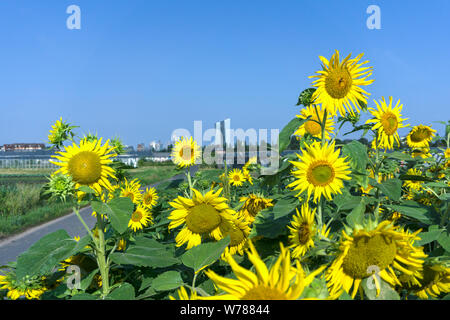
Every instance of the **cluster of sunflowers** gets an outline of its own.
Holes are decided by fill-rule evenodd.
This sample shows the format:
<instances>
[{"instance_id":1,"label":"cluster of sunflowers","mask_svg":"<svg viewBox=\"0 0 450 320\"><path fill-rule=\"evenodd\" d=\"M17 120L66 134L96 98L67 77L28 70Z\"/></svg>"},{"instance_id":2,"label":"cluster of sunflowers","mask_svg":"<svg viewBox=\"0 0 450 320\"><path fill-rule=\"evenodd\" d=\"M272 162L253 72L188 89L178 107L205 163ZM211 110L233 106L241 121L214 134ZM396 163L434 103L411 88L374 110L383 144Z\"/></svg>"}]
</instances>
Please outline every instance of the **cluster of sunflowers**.
<instances>
[{"instance_id":1,"label":"cluster of sunflowers","mask_svg":"<svg viewBox=\"0 0 450 320\"><path fill-rule=\"evenodd\" d=\"M117 139L102 145L102 139L92 136L75 142L72 127L60 119L53 127L48 140L59 149L67 139L72 143L54 156L61 168L53 175L52 192L66 197L72 193L78 204L74 209L88 234L77 241L62 234L48 236L59 237L52 247L43 238L39 253L32 247L10 266L11 271L0 279L8 298L110 298L125 297L139 299L193 299L204 300L227 299L258 300L339 299L441 299L450 292L450 250L449 219L450 157L449 138L442 140L430 126L420 125L413 127L405 139L401 139L398 130L408 126L401 114L403 105L391 97L375 101L376 108L367 108L368 92L362 88L373 83L372 70L360 55L351 59L349 54L342 61L337 50L329 60L321 56L322 68L314 77L313 87L302 92L299 98L300 112L281 132L288 141L280 141L280 153L295 141L300 145L298 152L281 157L278 171L269 175L263 173L257 157L250 158L243 167L213 171L206 186L191 176L191 169L203 155L200 146L191 138L181 138L172 149L173 162L185 172L187 183L185 187L175 181L145 190L137 179L119 178L113 160L122 147ZM56 257L67 266L78 263L80 255L95 264L84 277L83 287L68 291L58 276L54 284L28 290L22 275L28 271L27 279L49 279ZM352 132L369 130L375 135L369 147L357 141L342 145L336 138L345 121L353 126ZM90 203L98 222L94 229L89 229L79 213L82 201ZM29 266L35 256L41 257L51 256L46 265L36 270ZM367 111L373 116L362 125L357 125L361 114ZM447 144L447 149L429 147L433 141ZM63 249L53 252L59 242ZM97 286L89 286L96 278Z\"/></svg>"}]
</instances>

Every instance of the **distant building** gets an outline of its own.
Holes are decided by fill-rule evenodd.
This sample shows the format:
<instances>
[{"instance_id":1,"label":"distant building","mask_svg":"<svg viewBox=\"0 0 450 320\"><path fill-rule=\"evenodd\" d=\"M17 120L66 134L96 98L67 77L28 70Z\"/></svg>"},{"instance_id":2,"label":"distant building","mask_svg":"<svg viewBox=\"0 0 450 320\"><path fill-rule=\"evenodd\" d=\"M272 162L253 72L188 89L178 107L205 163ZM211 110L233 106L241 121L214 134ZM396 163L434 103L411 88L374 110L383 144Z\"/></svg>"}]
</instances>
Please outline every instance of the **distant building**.
<instances>
[{"instance_id":1,"label":"distant building","mask_svg":"<svg viewBox=\"0 0 450 320\"><path fill-rule=\"evenodd\" d=\"M149 143L150 150L155 151L160 151L162 148L162 146L159 140L157 143L157 141L153 141Z\"/></svg>"},{"instance_id":2,"label":"distant building","mask_svg":"<svg viewBox=\"0 0 450 320\"><path fill-rule=\"evenodd\" d=\"M39 143L15 143L11 144L6 144L0 149L3 151L30 151L45 150L45 144Z\"/></svg>"},{"instance_id":3,"label":"distant building","mask_svg":"<svg viewBox=\"0 0 450 320\"><path fill-rule=\"evenodd\" d=\"M137 152L141 152L145 151L145 144L141 143L142 144L138 144L137 147Z\"/></svg>"},{"instance_id":4,"label":"distant building","mask_svg":"<svg viewBox=\"0 0 450 320\"><path fill-rule=\"evenodd\" d=\"M223 146L224 148L227 146L232 145L230 130L231 128L231 118L230 120L229 118L222 121L216 122L215 125L216 132L215 141L215 145L218 146Z\"/></svg>"}]
</instances>

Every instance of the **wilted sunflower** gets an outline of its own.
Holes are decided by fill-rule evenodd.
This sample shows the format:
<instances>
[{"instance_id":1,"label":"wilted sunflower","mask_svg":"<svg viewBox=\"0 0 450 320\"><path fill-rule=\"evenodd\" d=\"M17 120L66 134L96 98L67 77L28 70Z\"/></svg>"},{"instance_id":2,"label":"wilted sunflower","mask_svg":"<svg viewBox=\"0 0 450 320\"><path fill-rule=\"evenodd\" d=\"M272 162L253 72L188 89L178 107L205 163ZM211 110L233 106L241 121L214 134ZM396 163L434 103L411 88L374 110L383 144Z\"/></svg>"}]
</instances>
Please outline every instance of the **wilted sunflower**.
<instances>
[{"instance_id":1,"label":"wilted sunflower","mask_svg":"<svg viewBox=\"0 0 450 320\"><path fill-rule=\"evenodd\" d=\"M227 199L219 196L222 191L220 188L215 194L213 189L209 191L204 195L192 187L193 195L192 199L179 196L169 203L175 210L172 211L168 218L171 221L168 227L169 231L183 224L183 229L177 235L175 239L178 247L187 242L187 250L200 244L203 236L209 236L219 241L223 236L220 228L222 224L233 219L236 212L229 208L227 204Z\"/></svg>"},{"instance_id":2,"label":"wilted sunflower","mask_svg":"<svg viewBox=\"0 0 450 320\"><path fill-rule=\"evenodd\" d=\"M157 201L159 197L154 187L149 187L151 188L147 188L142 197L142 201L143 205L147 207L147 208L151 208L156 205Z\"/></svg>"},{"instance_id":3,"label":"wilted sunflower","mask_svg":"<svg viewBox=\"0 0 450 320\"><path fill-rule=\"evenodd\" d=\"M422 187L423 181L419 180L405 180L404 185L406 187L411 190L418 191L422 189ZM421 176L423 174L422 173L419 169L411 168L407 171L407 175Z\"/></svg>"},{"instance_id":4,"label":"wilted sunflower","mask_svg":"<svg viewBox=\"0 0 450 320\"><path fill-rule=\"evenodd\" d=\"M298 196L303 192L307 190L309 199L314 192L314 203L323 196L331 201L332 194L340 193L343 186L343 180L350 180L350 168L348 163L345 159L339 157L340 151L335 149L335 144L334 140L331 144L326 143L322 146L318 141L306 146L306 150L302 150L302 156L298 155L299 161L289 161L294 165L295 169L291 174L297 179L286 187L299 190Z\"/></svg>"},{"instance_id":5,"label":"wilted sunflower","mask_svg":"<svg viewBox=\"0 0 450 320\"><path fill-rule=\"evenodd\" d=\"M0 276L0 290L8 290L7 297L13 300L17 300L21 297L24 297L29 300L40 299L42 295L47 289L44 282L45 278L36 276L22 280L17 279L15 272L12 271Z\"/></svg>"},{"instance_id":6,"label":"wilted sunflower","mask_svg":"<svg viewBox=\"0 0 450 320\"><path fill-rule=\"evenodd\" d=\"M248 241L250 249L246 251L248 258L252 263L256 271L256 274L242 267L229 254L226 258L237 279L223 277L210 270L204 272L214 283L218 287L227 293L208 297L205 299L220 300L297 300L305 289L324 268L322 267L306 276L298 260L295 267L291 266L290 252L280 243L281 252L278 258L269 271L264 261L260 257L251 241Z\"/></svg>"},{"instance_id":7,"label":"wilted sunflower","mask_svg":"<svg viewBox=\"0 0 450 320\"><path fill-rule=\"evenodd\" d=\"M260 211L273 206L272 199L266 198L261 194L257 194L253 193L246 196L240 198L240 202L244 203L241 209L242 212L248 221L251 223L253 222L256 216Z\"/></svg>"},{"instance_id":8,"label":"wilted sunflower","mask_svg":"<svg viewBox=\"0 0 450 320\"><path fill-rule=\"evenodd\" d=\"M413 242L418 239L417 235L421 230L411 233L403 231L392 225L392 221L387 220L378 224L376 227L368 225L361 229L354 229L352 235L349 235L343 230L343 238L340 243L339 254L335 259L327 270L326 275L327 285L331 295L340 295L345 291L354 297L360 288L361 282L369 277L373 278L377 287L377 295L379 292L379 284L376 278L375 270L381 278L392 286L401 285L394 269L405 274L413 274L422 268L425 256L421 247L414 247Z\"/></svg>"},{"instance_id":9,"label":"wilted sunflower","mask_svg":"<svg viewBox=\"0 0 450 320\"><path fill-rule=\"evenodd\" d=\"M418 126L413 127L410 132L406 137L406 141L408 146L412 148L417 148L428 147L429 143L432 139L435 134L436 130L433 130L431 127L422 125L418 125Z\"/></svg>"},{"instance_id":10,"label":"wilted sunflower","mask_svg":"<svg viewBox=\"0 0 450 320\"><path fill-rule=\"evenodd\" d=\"M296 115L297 118L303 119L311 118L300 126L294 133L294 135L303 136L307 133L317 138L321 139L322 133L321 122L323 121L324 113L324 109L321 107L317 107L317 113L315 107L310 105L305 108L301 109L300 115ZM326 119L325 126L324 136L327 141L331 138L330 133L332 133L334 129L334 122L332 117L328 114Z\"/></svg>"},{"instance_id":11,"label":"wilted sunflower","mask_svg":"<svg viewBox=\"0 0 450 320\"><path fill-rule=\"evenodd\" d=\"M293 216L293 220L291 222L292 226L287 226L290 232L289 239L291 244L289 248L293 248L292 257L295 258L302 257L307 252L309 248L314 247L314 237L317 231L317 227L315 221L315 217L316 209L311 210L307 202L302 204L301 210L301 214L296 208L296 215Z\"/></svg>"},{"instance_id":12,"label":"wilted sunflower","mask_svg":"<svg viewBox=\"0 0 450 320\"><path fill-rule=\"evenodd\" d=\"M309 78L319 78L312 83L317 89L312 96L315 104L322 104L329 114L333 116L336 114L336 110L339 110L341 116L345 116L346 112L353 114L355 109L359 113L359 101L367 103L367 96L371 95L360 87L371 84L374 80L367 80L372 74L372 67L361 67L369 61L359 62L364 54L359 54L356 58L350 59L351 53L341 62L338 49L329 61L325 58L321 56L319 57L323 64L321 71L316 71L317 75L311 76Z\"/></svg>"},{"instance_id":13,"label":"wilted sunflower","mask_svg":"<svg viewBox=\"0 0 450 320\"><path fill-rule=\"evenodd\" d=\"M398 129L410 126L402 124L406 119L402 119L400 113L402 110L403 104L400 105L400 100L398 100L394 108L392 107L393 97L389 97L389 105L387 105L385 98L383 97L379 104L376 100L375 100L378 110L371 108L367 109L375 118L367 120L365 124L374 123L372 130L377 131L376 144L378 148L388 149L393 149L395 143L400 146L400 141L398 131Z\"/></svg>"},{"instance_id":14,"label":"wilted sunflower","mask_svg":"<svg viewBox=\"0 0 450 320\"><path fill-rule=\"evenodd\" d=\"M441 294L450 292L450 269L444 265L440 263L433 264L425 264L422 270L420 271L418 279L410 278L406 277L400 280L406 280L407 284L404 286L412 293L422 299L429 299L429 297L438 298Z\"/></svg>"},{"instance_id":15,"label":"wilted sunflower","mask_svg":"<svg viewBox=\"0 0 450 320\"><path fill-rule=\"evenodd\" d=\"M193 165L196 163L197 159L201 158L201 150L196 141L191 137L188 139L183 136L180 140L176 141L171 154L174 163L180 167L188 167Z\"/></svg>"},{"instance_id":16,"label":"wilted sunflower","mask_svg":"<svg viewBox=\"0 0 450 320\"><path fill-rule=\"evenodd\" d=\"M134 204L139 204L142 200L142 194L140 190L141 186L141 185L138 179L136 178L129 182L125 177L125 182L123 186L121 188L120 197L127 197L131 199Z\"/></svg>"},{"instance_id":17,"label":"wilted sunflower","mask_svg":"<svg viewBox=\"0 0 450 320\"><path fill-rule=\"evenodd\" d=\"M242 186L246 179L245 178L243 171L240 169L232 169L228 174L228 178L229 184L233 185L234 186Z\"/></svg>"},{"instance_id":18,"label":"wilted sunflower","mask_svg":"<svg viewBox=\"0 0 450 320\"><path fill-rule=\"evenodd\" d=\"M244 215L241 211L236 213L235 218L231 221L225 221L220 227L223 237L230 236L230 244L226 247L224 252L222 255L223 259L228 254L234 255L235 254L243 255L243 250L247 243L249 235L251 231L248 220L247 220Z\"/></svg>"},{"instance_id":19,"label":"wilted sunflower","mask_svg":"<svg viewBox=\"0 0 450 320\"><path fill-rule=\"evenodd\" d=\"M131 218L129 221L128 226L131 229L135 232L137 231L135 230L142 230L144 226L145 227L148 226L149 222L151 225L153 222L151 213L149 212L147 208L142 205L138 205L134 212L132 213Z\"/></svg>"},{"instance_id":20,"label":"wilted sunflower","mask_svg":"<svg viewBox=\"0 0 450 320\"><path fill-rule=\"evenodd\" d=\"M426 147L422 148L417 148L413 150L412 149L411 156L414 158L419 157L423 159L426 159L432 157L431 153L430 152L430 148Z\"/></svg>"},{"instance_id":21,"label":"wilted sunflower","mask_svg":"<svg viewBox=\"0 0 450 320\"><path fill-rule=\"evenodd\" d=\"M116 179L113 169L108 165L112 162L111 158L115 156L114 148L109 146L109 140L101 147L102 137L98 140L89 142L85 140L81 140L79 146L74 143L72 146L64 147L65 152L56 152L61 155L52 155L52 157L61 161L59 162L50 161L52 164L62 167L53 174L63 173L61 174L70 175L75 183L76 188L83 186L87 186L93 189L100 195L103 188L111 191L112 187L109 178Z\"/></svg>"}]
</instances>

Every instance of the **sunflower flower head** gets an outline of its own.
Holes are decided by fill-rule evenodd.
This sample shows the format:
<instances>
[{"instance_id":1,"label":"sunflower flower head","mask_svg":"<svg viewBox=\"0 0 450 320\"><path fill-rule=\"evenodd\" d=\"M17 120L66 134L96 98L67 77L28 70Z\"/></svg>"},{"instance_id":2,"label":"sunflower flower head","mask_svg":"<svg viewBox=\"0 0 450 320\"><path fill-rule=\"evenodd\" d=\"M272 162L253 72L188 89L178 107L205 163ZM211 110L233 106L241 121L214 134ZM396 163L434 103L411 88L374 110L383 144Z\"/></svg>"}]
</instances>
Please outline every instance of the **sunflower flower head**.
<instances>
[{"instance_id":1,"label":"sunflower flower head","mask_svg":"<svg viewBox=\"0 0 450 320\"><path fill-rule=\"evenodd\" d=\"M114 170L109 166L112 162L111 158L115 157L114 148L109 145L109 139L102 147L102 137L98 140L92 141L88 141L84 139L80 141L79 145L74 143L72 146L64 147L64 152L57 152L58 155L51 156L59 162L51 161L49 162L61 167L54 174L62 173L71 177L77 189L81 186L88 186L100 194L103 189L112 190L110 179L116 179Z\"/></svg>"},{"instance_id":2,"label":"sunflower flower head","mask_svg":"<svg viewBox=\"0 0 450 320\"><path fill-rule=\"evenodd\" d=\"M324 108L310 105L302 109L299 115L295 116L303 120L310 118L296 129L293 135L304 136L306 133L314 137L321 139L322 135L322 131L321 124L325 115ZM334 129L334 122L332 117L328 114L325 124L324 137L327 141L331 138L330 133L332 133Z\"/></svg>"},{"instance_id":3,"label":"sunflower flower head","mask_svg":"<svg viewBox=\"0 0 450 320\"><path fill-rule=\"evenodd\" d=\"M241 197L239 201L243 203L241 211L249 222L252 223L255 219L256 215L261 211L267 208L275 206L272 202L273 200L269 198L265 198L263 194L257 193L252 193L248 195Z\"/></svg>"},{"instance_id":4,"label":"sunflower flower head","mask_svg":"<svg viewBox=\"0 0 450 320\"><path fill-rule=\"evenodd\" d=\"M410 132L406 137L406 141L408 146L412 148L421 148L428 147L430 142L435 135L436 130L433 129L429 126L420 125L413 127Z\"/></svg>"},{"instance_id":5,"label":"sunflower flower head","mask_svg":"<svg viewBox=\"0 0 450 320\"><path fill-rule=\"evenodd\" d=\"M387 220L380 223L371 222L364 226L355 227L350 235L343 231L338 255L327 270L326 276L327 284L331 295L340 295L344 291L350 294L353 298L358 291L362 282L367 280L373 277L379 293L379 285L378 277L393 287L401 284L394 269L401 273L412 275L422 268L423 263L426 256L423 252L423 248L413 246L414 241L420 239L417 235L421 230L411 233L392 225L392 221Z\"/></svg>"},{"instance_id":6,"label":"sunflower flower head","mask_svg":"<svg viewBox=\"0 0 450 320\"><path fill-rule=\"evenodd\" d=\"M249 259L253 265L255 273L239 265L230 254L227 257L227 261L237 279L228 278L221 276L210 270L204 272L214 283L219 288L226 293L207 298L209 299L242 300L296 300L300 297L304 290L313 280L316 275L323 271L322 267L306 276L298 260L297 259L294 267L291 263L290 251L280 243L280 247L281 251L278 258L274 264L269 270L264 262L259 255L251 241L248 242L250 249L246 251Z\"/></svg>"},{"instance_id":7,"label":"sunflower flower head","mask_svg":"<svg viewBox=\"0 0 450 320\"><path fill-rule=\"evenodd\" d=\"M394 107L393 104L393 97L389 97L389 105L383 96L382 99L379 103L375 99L375 104L377 105L377 109L371 108L368 109L370 113L374 116L374 118L367 120L365 124L374 124L371 129L377 132L376 143L377 148L387 149L389 150L394 148L394 144L400 145L400 141L398 131L398 129L409 126L402 123L408 119L403 119L401 113L404 104L401 104L399 99Z\"/></svg>"},{"instance_id":8,"label":"sunflower flower head","mask_svg":"<svg viewBox=\"0 0 450 320\"><path fill-rule=\"evenodd\" d=\"M322 104L327 111L331 116L335 116L337 109L341 116L345 116L347 112L351 114L358 112L361 107L360 102L367 103L367 98L369 93L362 89L362 87L371 84L374 80L366 79L372 75L372 67L364 67L369 61L359 62L364 54L360 54L354 58L350 59L351 53L341 62L339 51L336 51L329 60L321 56L319 57L322 63L322 70L318 71L316 75L309 78L319 78L313 82L313 86L318 89L313 93L312 98L315 104Z\"/></svg>"},{"instance_id":9,"label":"sunflower flower head","mask_svg":"<svg viewBox=\"0 0 450 320\"><path fill-rule=\"evenodd\" d=\"M297 155L300 161L289 161L295 166L292 175L297 179L286 187L299 191L298 196L306 190L308 194L308 199L314 192L314 202L316 203L323 196L329 200L331 199L333 194L340 193L343 186L343 180L350 180L350 168L349 164L345 159L339 157L340 151L335 149L335 143L326 143L322 146L318 141L306 146L306 150L302 150L302 155Z\"/></svg>"},{"instance_id":10,"label":"sunflower flower head","mask_svg":"<svg viewBox=\"0 0 450 320\"><path fill-rule=\"evenodd\" d=\"M52 125L52 130L51 128L50 133L48 136L48 142L58 149L62 146L65 141L74 137L74 133L71 131L75 128L77 128L77 126L72 126L68 123L62 120L62 116L60 119L56 121L54 125Z\"/></svg>"},{"instance_id":11,"label":"sunflower flower head","mask_svg":"<svg viewBox=\"0 0 450 320\"><path fill-rule=\"evenodd\" d=\"M189 167L195 164L197 160L201 158L201 150L196 141L192 137L188 138L182 137L180 140L176 141L171 154L173 162L181 168L185 167Z\"/></svg>"},{"instance_id":12,"label":"sunflower flower head","mask_svg":"<svg viewBox=\"0 0 450 320\"><path fill-rule=\"evenodd\" d=\"M235 218L235 211L229 208L227 203L227 199L219 196L223 189L216 190L210 190L204 195L194 188L192 188L193 194L192 198L187 198L179 196L168 204L174 209L168 217L171 221L168 227L169 231L183 224L182 230L177 235L175 239L177 247L187 243L186 251L187 250L202 243L202 238L212 238L216 240L221 240L223 236L221 227Z\"/></svg>"}]
</instances>

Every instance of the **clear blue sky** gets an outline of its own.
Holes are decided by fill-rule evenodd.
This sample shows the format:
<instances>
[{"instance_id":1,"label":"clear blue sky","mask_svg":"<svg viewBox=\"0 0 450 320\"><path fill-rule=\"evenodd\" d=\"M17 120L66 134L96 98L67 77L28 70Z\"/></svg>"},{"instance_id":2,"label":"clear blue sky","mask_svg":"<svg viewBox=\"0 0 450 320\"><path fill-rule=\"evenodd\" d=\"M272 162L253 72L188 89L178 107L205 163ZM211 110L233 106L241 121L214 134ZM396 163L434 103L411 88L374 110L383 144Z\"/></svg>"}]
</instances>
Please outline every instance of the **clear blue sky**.
<instances>
[{"instance_id":1,"label":"clear blue sky","mask_svg":"<svg viewBox=\"0 0 450 320\"><path fill-rule=\"evenodd\" d=\"M88 131L107 137L118 135L129 145L160 139L167 142L174 128L192 129L194 120L202 120L205 127L213 127L214 122L229 117L233 128L281 128L300 111L295 105L300 92L311 85L310 75L320 68L319 54L329 58L336 48L343 54L364 52L374 69L374 84L367 88L371 94L368 106L374 106L373 99L391 95L405 103L403 114L411 124L431 124L442 133L443 126L431 122L450 119L450 1L380 1L376 0L332 1L194 0L129 0L125 1L63 0L1 0L0 5L0 109L0 144L15 142L45 142L51 125L60 116ZM81 7L81 30L67 30L66 25L66 9L71 3ZM381 8L381 30L369 30L366 26L366 9L372 3Z\"/></svg>"}]
</instances>

